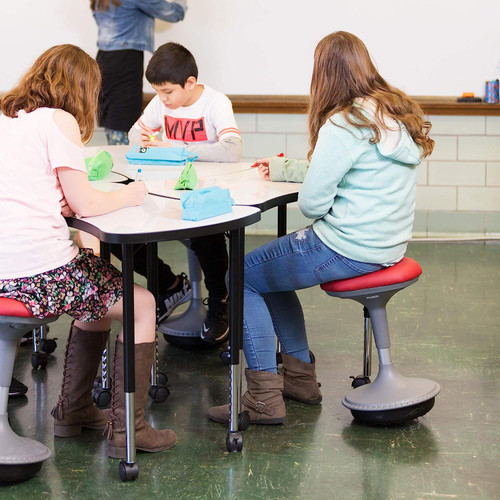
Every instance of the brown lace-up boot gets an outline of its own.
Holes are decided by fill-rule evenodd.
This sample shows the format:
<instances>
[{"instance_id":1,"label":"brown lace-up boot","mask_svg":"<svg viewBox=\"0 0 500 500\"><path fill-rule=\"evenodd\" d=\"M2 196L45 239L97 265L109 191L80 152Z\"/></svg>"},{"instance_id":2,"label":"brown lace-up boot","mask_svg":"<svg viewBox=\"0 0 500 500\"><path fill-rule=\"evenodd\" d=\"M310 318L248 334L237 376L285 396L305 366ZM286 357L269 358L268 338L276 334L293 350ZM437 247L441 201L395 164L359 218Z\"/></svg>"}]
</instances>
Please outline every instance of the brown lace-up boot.
<instances>
[{"instance_id":1,"label":"brown lace-up boot","mask_svg":"<svg viewBox=\"0 0 500 500\"><path fill-rule=\"evenodd\" d=\"M163 430L154 430L144 419L144 408L148 395L151 369L153 360L155 342L135 344L135 438L137 450L149 452L158 452L173 447L177 442L177 435L172 431L167 429ZM108 456L112 458L126 458L126 416L124 382L123 355L124 347L121 341L117 340L116 344L113 364L112 387L112 405L105 433L108 440Z\"/></svg>"},{"instance_id":2,"label":"brown lace-up boot","mask_svg":"<svg viewBox=\"0 0 500 500\"><path fill-rule=\"evenodd\" d=\"M283 367L284 387L283 396L289 398L305 403L313 405L319 404L322 400L322 395L319 389L320 385L317 381L315 367L315 357L313 353L309 351L311 362L310 364L282 352Z\"/></svg>"},{"instance_id":3,"label":"brown lace-up boot","mask_svg":"<svg viewBox=\"0 0 500 500\"><path fill-rule=\"evenodd\" d=\"M101 332L87 332L72 325L67 342L65 354L61 392L56 405L50 413L55 418L54 427L54 435L60 437L73 437L81 434L81 427L96 430L100 430L106 425L107 417L105 413L94 406L91 396L95 378L106 343L109 335L109 331Z\"/></svg>"},{"instance_id":4,"label":"brown lace-up boot","mask_svg":"<svg viewBox=\"0 0 500 500\"><path fill-rule=\"evenodd\" d=\"M248 411L250 418L250 423L255 424L281 424L285 422L286 418L286 410L282 395L283 389L283 378L280 374L264 371L251 370L247 368L245 372L247 383L247 391L243 394L241 402L241 411ZM230 416L229 404L210 408L206 416L213 421L228 424Z\"/></svg>"}]
</instances>

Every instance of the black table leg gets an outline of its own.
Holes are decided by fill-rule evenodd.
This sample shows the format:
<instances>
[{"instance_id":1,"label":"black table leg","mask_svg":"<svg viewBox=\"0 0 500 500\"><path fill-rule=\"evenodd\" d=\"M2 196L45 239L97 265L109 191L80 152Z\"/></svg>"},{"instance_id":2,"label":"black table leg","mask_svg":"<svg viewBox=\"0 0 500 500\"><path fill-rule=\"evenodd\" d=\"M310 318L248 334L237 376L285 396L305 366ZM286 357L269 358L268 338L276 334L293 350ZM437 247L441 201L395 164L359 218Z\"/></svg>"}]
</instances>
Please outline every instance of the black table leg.
<instances>
[{"instance_id":1,"label":"black table leg","mask_svg":"<svg viewBox=\"0 0 500 500\"><path fill-rule=\"evenodd\" d=\"M120 464L120 476L123 481L136 480L138 473L138 468L135 462L136 457L135 434L135 349L134 316L134 299L133 290L134 286L133 265L133 245L122 244L122 251L123 296L123 333L124 355L124 370L125 378L124 382L126 419L126 460L122 460Z\"/></svg>"},{"instance_id":2,"label":"black table leg","mask_svg":"<svg viewBox=\"0 0 500 500\"><path fill-rule=\"evenodd\" d=\"M278 238L287 234L287 205L279 205L278 208L277 235ZM276 353L276 357L277 365L282 364L281 345L277 339L276 344L277 344Z\"/></svg>"},{"instance_id":3,"label":"black table leg","mask_svg":"<svg viewBox=\"0 0 500 500\"><path fill-rule=\"evenodd\" d=\"M287 234L287 206L285 205L279 205L277 208L278 212L277 231L277 236L279 237L284 235Z\"/></svg>"},{"instance_id":4,"label":"black table leg","mask_svg":"<svg viewBox=\"0 0 500 500\"><path fill-rule=\"evenodd\" d=\"M230 280L229 284L230 302L230 368L231 372L230 393L230 414L229 431L226 438L226 447L228 451L234 452L241 451L243 444L242 435L240 431L239 420L239 414L241 406L241 365L240 360L242 352L242 346L243 298L243 285L244 273L243 269L244 253L244 228L231 231L230 236L230 259L229 276Z\"/></svg>"}]
</instances>

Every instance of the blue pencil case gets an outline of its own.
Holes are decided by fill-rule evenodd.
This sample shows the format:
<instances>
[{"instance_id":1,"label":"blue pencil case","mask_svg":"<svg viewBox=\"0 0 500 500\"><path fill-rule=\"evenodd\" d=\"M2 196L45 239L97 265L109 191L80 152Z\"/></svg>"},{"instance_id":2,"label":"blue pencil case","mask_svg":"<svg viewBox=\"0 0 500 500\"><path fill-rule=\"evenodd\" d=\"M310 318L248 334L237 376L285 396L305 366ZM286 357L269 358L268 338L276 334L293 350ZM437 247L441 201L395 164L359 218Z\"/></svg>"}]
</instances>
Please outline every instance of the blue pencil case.
<instances>
[{"instance_id":1,"label":"blue pencil case","mask_svg":"<svg viewBox=\"0 0 500 500\"><path fill-rule=\"evenodd\" d=\"M132 148L127 152L126 157L130 164L134 164L168 166L183 166L188 161L193 161L197 159L198 155L187 152L185 148L173 147L170 148L154 147L149 148L140 146L132 146Z\"/></svg>"},{"instance_id":2,"label":"blue pencil case","mask_svg":"<svg viewBox=\"0 0 500 500\"><path fill-rule=\"evenodd\" d=\"M180 198L182 209L182 220L198 221L231 212L234 201L230 195L229 189L223 189L217 186L208 187L180 193Z\"/></svg>"}]
</instances>

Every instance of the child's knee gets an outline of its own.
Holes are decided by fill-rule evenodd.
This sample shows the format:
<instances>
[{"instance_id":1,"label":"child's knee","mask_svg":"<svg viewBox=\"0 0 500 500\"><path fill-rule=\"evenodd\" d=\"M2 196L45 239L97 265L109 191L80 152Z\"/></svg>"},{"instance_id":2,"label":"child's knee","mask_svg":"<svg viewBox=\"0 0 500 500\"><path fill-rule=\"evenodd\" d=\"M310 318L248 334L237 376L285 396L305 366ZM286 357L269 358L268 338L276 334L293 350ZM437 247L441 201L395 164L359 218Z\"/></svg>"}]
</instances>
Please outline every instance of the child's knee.
<instances>
[{"instance_id":1,"label":"child's knee","mask_svg":"<svg viewBox=\"0 0 500 500\"><path fill-rule=\"evenodd\" d=\"M136 292L134 297L135 303L135 307L136 313L138 313L142 316L155 316L156 312L156 305L155 300L153 294L144 288L136 285Z\"/></svg>"}]
</instances>

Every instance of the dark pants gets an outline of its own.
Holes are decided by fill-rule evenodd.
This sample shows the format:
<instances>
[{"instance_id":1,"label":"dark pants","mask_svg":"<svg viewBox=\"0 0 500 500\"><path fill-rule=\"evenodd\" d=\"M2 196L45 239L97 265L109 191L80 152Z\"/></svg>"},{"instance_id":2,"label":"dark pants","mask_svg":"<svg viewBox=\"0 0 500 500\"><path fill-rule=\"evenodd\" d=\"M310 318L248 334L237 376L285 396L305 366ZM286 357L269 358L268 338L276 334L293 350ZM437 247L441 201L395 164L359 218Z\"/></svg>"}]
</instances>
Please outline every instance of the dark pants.
<instances>
[{"instance_id":1,"label":"dark pants","mask_svg":"<svg viewBox=\"0 0 500 500\"><path fill-rule=\"evenodd\" d=\"M228 254L224 234L218 234L214 235L189 239L191 248L194 252L198 259L204 275L205 281L205 285L211 298L222 298L227 295L227 291L225 281L225 275L228 268ZM175 283L176 277L169 265L160 259L158 259L158 291L161 296ZM140 244L134 246L134 271L146 277L147 261L147 250L145 244ZM121 245L111 245L111 252L120 259L122 258Z\"/></svg>"},{"instance_id":2,"label":"dark pants","mask_svg":"<svg viewBox=\"0 0 500 500\"><path fill-rule=\"evenodd\" d=\"M96 57L102 76L102 85L100 94L97 120L99 125L112 130L127 132L141 115L142 109L143 65L144 55L142 51L128 50L103 51L99 50Z\"/></svg>"}]
</instances>

